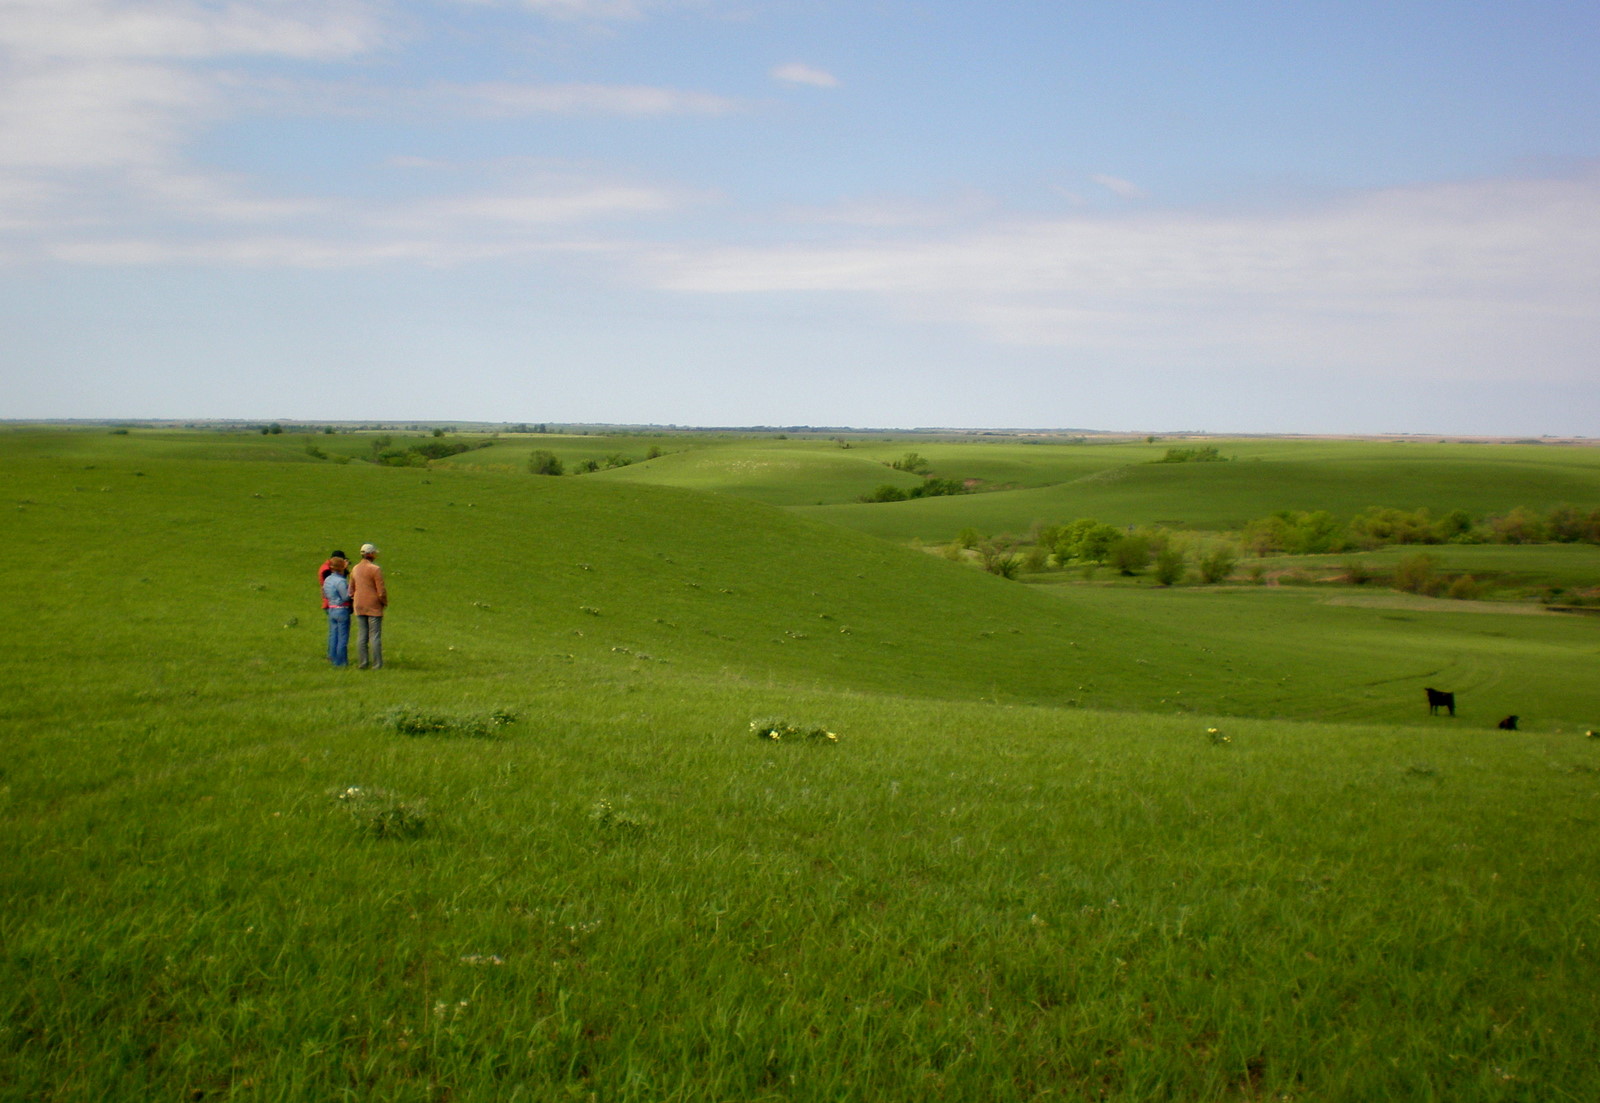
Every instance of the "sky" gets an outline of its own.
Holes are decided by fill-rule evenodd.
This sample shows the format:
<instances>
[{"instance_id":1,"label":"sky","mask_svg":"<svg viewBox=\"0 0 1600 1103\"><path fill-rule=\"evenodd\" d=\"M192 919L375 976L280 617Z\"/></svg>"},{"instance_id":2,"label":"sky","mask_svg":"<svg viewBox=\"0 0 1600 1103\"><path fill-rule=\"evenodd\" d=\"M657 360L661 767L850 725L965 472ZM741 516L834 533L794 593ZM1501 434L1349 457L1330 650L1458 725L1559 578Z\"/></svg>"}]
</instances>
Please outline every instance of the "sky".
<instances>
[{"instance_id":1,"label":"sky","mask_svg":"<svg viewBox=\"0 0 1600 1103\"><path fill-rule=\"evenodd\" d=\"M1590 0L413 0L0 0L0 418L439 420L735 426L1071 428L1119 431L1600 436L1600 5Z\"/></svg>"}]
</instances>

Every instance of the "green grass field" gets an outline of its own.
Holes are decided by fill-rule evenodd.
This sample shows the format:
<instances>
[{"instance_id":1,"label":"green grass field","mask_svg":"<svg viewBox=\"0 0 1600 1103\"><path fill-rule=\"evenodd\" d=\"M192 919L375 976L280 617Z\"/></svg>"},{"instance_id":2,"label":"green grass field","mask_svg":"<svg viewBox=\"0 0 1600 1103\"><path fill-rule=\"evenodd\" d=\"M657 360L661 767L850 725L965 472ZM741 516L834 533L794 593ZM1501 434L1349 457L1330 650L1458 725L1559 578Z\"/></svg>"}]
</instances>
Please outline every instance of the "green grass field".
<instances>
[{"instance_id":1,"label":"green grass field","mask_svg":"<svg viewBox=\"0 0 1600 1103\"><path fill-rule=\"evenodd\" d=\"M1276 508L1504 508L1597 500L1589 450L1250 441L1229 464L1147 465L1165 446L681 438L510 438L423 468L374 467L364 437L85 431L0 432L0 565L10 614L0 652L0 1098L64 1100L1592 1099L1600 1089L1590 1041L1600 1001L1596 818L1600 818L1599 621L1514 602L1449 602L1348 585L1159 587L1045 575L1012 583L904 544L1082 515L1209 528ZM330 548L378 543L393 595L383 672L329 669L313 573ZM1594 585L1593 547L1442 548L1440 554L1528 585ZM979 478L1018 489L869 507L851 499L902 474L882 465L914 449L943 477ZM643 456L655 444L664 456L574 478L526 474L536 446L575 460ZM770 717L837 732L837 741L756 739L750 724ZM1456 689L1460 716L1429 716L1422 686ZM1067 513L1029 515L1046 497Z\"/></svg>"}]
</instances>

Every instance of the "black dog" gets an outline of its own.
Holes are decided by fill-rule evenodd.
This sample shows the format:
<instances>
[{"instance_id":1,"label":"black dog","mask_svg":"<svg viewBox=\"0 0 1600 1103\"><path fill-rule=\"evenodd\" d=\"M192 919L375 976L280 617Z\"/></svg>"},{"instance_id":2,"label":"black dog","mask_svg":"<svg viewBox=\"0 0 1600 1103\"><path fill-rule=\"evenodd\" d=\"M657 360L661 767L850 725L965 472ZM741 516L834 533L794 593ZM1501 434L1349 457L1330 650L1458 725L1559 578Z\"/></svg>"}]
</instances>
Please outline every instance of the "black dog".
<instances>
[{"instance_id":1,"label":"black dog","mask_svg":"<svg viewBox=\"0 0 1600 1103\"><path fill-rule=\"evenodd\" d=\"M1455 717L1456 713L1454 696L1453 692L1441 691L1431 688L1425 689L1430 709L1430 714L1437 714L1441 707L1448 709L1449 716Z\"/></svg>"},{"instance_id":2,"label":"black dog","mask_svg":"<svg viewBox=\"0 0 1600 1103\"><path fill-rule=\"evenodd\" d=\"M1500 730L1513 731L1518 730L1518 723L1519 717L1516 715L1509 715L1497 723Z\"/></svg>"}]
</instances>

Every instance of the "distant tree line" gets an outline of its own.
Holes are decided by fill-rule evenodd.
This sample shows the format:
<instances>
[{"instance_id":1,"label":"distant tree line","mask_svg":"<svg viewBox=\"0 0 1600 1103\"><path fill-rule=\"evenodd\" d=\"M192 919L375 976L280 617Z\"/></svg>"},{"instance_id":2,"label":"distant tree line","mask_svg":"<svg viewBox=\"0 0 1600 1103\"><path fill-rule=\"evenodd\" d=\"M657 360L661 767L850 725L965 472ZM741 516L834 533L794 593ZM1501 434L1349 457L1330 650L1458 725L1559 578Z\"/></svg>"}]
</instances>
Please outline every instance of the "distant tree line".
<instances>
[{"instance_id":1,"label":"distant tree line","mask_svg":"<svg viewBox=\"0 0 1600 1103\"><path fill-rule=\"evenodd\" d=\"M1119 527L1090 518L1035 526L1030 538L1003 534L987 538L970 528L959 533L944 550L948 558L974 561L987 570L1009 578L1024 570L1032 572L1078 568L1089 578L1102 566L1128 577L1151 571L1156 581L1169 586L1184 579L1192 566L1204 583L1228 580L1238 566L1240 554L1297 556L1373 550L1389 545L1600 543L1600 510L1563 505L1541 512L1523 507L1478 519L1460 509L1436 518L1425 508L1410 511L1374 506L1343 523L1326 511L1282 511L1247 523L1239 533L1210 536L1178 532L1159 525ZM1471 577L1440 572L1437 559L1424 553L1402 561L1395 573L1396 588L1422 593L1467 598L1479 596L1483 585ZM1353 563L1346 568L1348 581L1360 585L1376 576L1366 567ZM1253 567L1251 576L1259 580L1261 568Z\"/></svg>"},{"instance_id":2,"label":"distant tree line","mask_svg":"<svg viewBox=\"0 0 1600 1103\"><path fill-rule=\"evenodd\" d=\"M1281 511L1245 524L1241 539L1246 549L1259 556L1278 554L1321 554L1373 549L1391 545L1589 543L1600 544L1600 508L1585 511L1572 505L1558 505L1543 513L1520 506L1505 513L1477 519L1460 509L1436 518L1426 507L1410 511L1387 507L1371 507L1343 524L1326 511Z\"/></svg>"}]
</instances>

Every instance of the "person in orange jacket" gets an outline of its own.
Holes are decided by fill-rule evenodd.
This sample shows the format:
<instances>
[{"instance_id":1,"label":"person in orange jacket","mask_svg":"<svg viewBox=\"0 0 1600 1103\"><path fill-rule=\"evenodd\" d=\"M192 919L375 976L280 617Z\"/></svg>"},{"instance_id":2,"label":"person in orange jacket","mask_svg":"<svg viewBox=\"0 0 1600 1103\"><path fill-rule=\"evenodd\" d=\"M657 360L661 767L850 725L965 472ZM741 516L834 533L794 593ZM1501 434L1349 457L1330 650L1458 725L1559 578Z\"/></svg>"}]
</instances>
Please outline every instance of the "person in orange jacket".
<instances>
[{"instance_id":1,"label":"person in orange jacket","mask_svg":"<svg viewBox=\"0 0 1600 1103\"><path fill-rule=\"evenodd\" d=\"M350 570L350 581L354 610L357 622L357 666L362 669L379 669L383 666L381 641L383 617L388 603L388 597L382 571L375 561L379 553L374 545L368 543L361 546L361 560Z\"/></svg>"}]
</instances>

